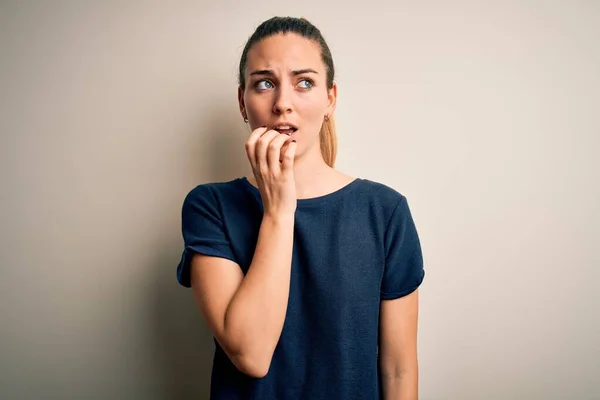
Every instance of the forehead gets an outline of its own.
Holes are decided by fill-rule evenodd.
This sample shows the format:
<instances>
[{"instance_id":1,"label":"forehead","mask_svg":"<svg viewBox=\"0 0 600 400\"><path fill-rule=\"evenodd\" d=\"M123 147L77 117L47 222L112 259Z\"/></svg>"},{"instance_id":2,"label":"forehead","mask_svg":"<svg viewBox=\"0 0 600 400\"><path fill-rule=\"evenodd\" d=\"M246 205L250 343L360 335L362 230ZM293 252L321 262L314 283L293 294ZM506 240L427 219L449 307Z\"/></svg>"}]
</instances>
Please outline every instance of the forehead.
<instances>
[{"instance_id":1,"label":"forehead","mask_svg":"<svg viewBox=\"0 0 600 400\"><path fill-rule=\"evenodd\" d=\"M321 50L319 45L315 42L293 33L287 33L285 34L277 34L266 38L253 45L248 53L247 62L247 72L252 70L261 69L271 69L278 68L291 69L312 68L318 71L324 70L324 65L321 59Z\"/></svg>"}]
</instances>

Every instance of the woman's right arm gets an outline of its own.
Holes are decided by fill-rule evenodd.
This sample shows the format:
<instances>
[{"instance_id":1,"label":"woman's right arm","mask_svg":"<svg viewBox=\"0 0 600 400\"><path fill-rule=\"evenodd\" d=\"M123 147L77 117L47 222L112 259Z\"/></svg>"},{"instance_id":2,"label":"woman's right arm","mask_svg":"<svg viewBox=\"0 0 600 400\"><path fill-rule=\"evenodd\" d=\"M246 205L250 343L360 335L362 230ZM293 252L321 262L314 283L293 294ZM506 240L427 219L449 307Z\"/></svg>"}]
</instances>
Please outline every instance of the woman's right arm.
<instances>
[{"instance_id":1,"label":"woman's right arm","mask_svg":"<svg viewBox=\"0 0 600 400\"><path fill-rule=\"evenodd\" d=\"M245 278L240 267L232 261L226 259L195 254L192 261L192 286L198 304L215 337L236 367L245 374L255 377L263 377L268 371L273 353L281 333L288 303L293 233L293 219L289 218L274 219L265 217L262 222L254 257Z\"/></svg>"},{"instance_id":2,"label":"woman's right arm","mask_svg":"<svg viewBox=\"0 0 600 400\"><path fill-rule=\"evenodd\" d=\"M253 132L246 145L249 158L260 189L264 211L253 260L245 277L239 265L227 259L195 254L191 263L191 279L195 298L208 325L217 340L230 359L238 369L248 375L259 378L267 374L275 348L279 340L284 323L288 302L290 281L296 196L293 175L293 163L296 145L289 143L285 151L281 151L282 146L289 142L289 138L274 131L259 128ZM280 152L284 160L280 164Z\"/></svg>"}]
</instances>

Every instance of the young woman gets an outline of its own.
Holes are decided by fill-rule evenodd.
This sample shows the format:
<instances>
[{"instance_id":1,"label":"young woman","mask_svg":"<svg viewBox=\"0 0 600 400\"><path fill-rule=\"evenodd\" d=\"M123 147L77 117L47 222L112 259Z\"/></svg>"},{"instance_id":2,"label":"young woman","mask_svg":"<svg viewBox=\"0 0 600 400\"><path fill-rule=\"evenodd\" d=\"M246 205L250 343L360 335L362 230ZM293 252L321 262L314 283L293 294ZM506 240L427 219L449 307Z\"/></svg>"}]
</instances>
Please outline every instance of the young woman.
<instances>
[{"instance_id":1,"label":"young woman","mask_svg":"<svg viewBox=\"0 0 600 400\"><path fill-rule=\"evenodd\" d=\"M417 399L418 383L417 339L418 289L424 277L422 255L418 236L405 196L386 185L362 178L353 178L334 169L336 143L333 119L337 95L332 55L319 30L305 19L275 17L262 23L247 42L240 61L238 97L241 115L252 131L245 145L254 177L199 185L185 197L182 212L182 226L185 248L176 274L181 285L192 288L201 313L214 335L216 347L211 382L211 399Z\"/></svg>"}]
</instances>

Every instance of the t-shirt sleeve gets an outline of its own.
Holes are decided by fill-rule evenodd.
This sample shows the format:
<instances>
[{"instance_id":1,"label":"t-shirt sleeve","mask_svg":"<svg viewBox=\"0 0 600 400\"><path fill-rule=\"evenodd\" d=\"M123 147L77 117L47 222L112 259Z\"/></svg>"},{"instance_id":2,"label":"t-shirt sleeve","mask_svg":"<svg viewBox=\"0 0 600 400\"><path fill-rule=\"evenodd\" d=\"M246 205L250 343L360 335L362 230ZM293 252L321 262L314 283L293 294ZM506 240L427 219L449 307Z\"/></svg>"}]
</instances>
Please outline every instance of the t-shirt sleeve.
<instances>
[{"instance_id":1,"label":"t-shirt sleeve","mask_svg":"<svg viewBox=\"0 0 600 400\"><path fill-rule=\"evenodd\" d=\"M184 245L183 253L177 269L177 278L179 283L186 287L191 287L191 276L190 265L193 254L197 253L224 258L236 261L231 248L230 243L225 232L222 216L219 210L219 206L211 189L205 185L199 185L187 194L182 206L182 218L181 222Z\"/></svg>"},{"instance_id":2,"label":"t-shirt sleeve","mask_svg":"<svg viewBox=\"0 0 600 400\"><path fill-rule=\"evenodd\" d=\"M408 204L406 197L402 196L393 213L387 227L385 237L385 250L386 254L384 271L381 288L381 299L395 299L410 294L418 288L424 279L423 257L419 238Z\"/></svg>"}]
</instances>

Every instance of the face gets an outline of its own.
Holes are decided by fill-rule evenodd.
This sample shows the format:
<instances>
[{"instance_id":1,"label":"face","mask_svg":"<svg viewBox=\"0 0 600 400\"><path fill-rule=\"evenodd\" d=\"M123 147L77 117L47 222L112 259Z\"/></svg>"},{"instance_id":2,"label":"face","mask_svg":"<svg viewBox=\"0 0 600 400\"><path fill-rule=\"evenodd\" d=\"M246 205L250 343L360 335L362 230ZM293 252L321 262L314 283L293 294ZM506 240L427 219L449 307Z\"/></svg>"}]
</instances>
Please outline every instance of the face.
<instances>
[{"instance_id":1,"label":"face","mask_svg":"<svg viewBox=\"0 0 600 400\"><path fill-rule=\"evenodd\" d=\"M326 68L321 58L321 49L317 43L292 33L274 35L264 39L257 43L249 50L245 75L245 87L239 90L238 96L242 115L246 115L252 130L264 126L293 136L297 143L296 157L310 151L319 151L319 133L326 115L331 116L334 110L337 93L336 85L331 89L327 88ZM284 123L291 126L291 130L279 129Z\"/></svg>"}]
</instances>

